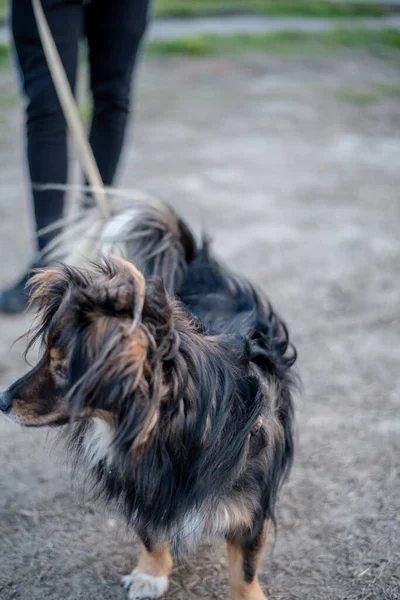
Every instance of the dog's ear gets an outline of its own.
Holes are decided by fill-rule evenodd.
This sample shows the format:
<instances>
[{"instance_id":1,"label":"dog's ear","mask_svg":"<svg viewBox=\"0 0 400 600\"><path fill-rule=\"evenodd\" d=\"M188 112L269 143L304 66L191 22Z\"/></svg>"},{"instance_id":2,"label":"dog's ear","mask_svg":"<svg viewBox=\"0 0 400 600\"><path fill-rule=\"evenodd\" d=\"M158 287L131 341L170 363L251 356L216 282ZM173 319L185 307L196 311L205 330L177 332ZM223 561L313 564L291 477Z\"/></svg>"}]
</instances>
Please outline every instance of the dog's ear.
<instances>
[{"instance_id":1,"label":"dog's ear","mask_svg":"<svg viewBox=\"0 0 400 600\"><path fill-rule=\"evenodd\" d=\"M72 268L66 265L61 264L54 266L34 270L34 274L28 281L27 287L29 291L31 302L38 301L40 307L50 302L55 304L60 303L69 288L74 285L81 287L86 287L88 283L87 279L80 270Z\"/></svg>"},{"instance_id":2,"label":"dog's ear","mask_svg":"<svg viewBox=\"0 0 400 600\"><path fill-rule=\"evenodd\" d=\"M29 292L30 299L30 303L37 303L37 323L35 328L32 333L30 342L28 348L33 345L36 340L40 338L47 329L53 317L60 307L63 300L73 289L77 287L82 289L87 287L89 283L88 277L83 271L61 264L54 266L35 270L35 274L28 280L27 288Z\"/></svg>"},{"instance_id":3,"label":"dog's ear","mask_svg":"<svg viewBox=\"0 0 400 600\"><path fill-rule=\"evenodd\" d=\"M131 321L125 318L111 317L97 313L86 327L75 338L69 365L69 378L73 387L72 391L74 418L86 411L90 416L101 410L109 414L116 426L114 442L132 453L132 457L138 460L151 440L159 418L159 404L161 396L162 376L161 362L152 336L142 324L132 329Z\"/></svg>"},{"instance_id":4,"label":"dog's ear","mask_svg":"<svg viewBox=\"0 0 400 600\"><path fill-rule=\"evenodd\" d=\"M140 320L142 313L146 289L145 279L140 271L132 264L121 258L112 256L101 265L97 266L98 278L93 272L90 284L86 289L81 289L78 293L77 301L80 316L86 320L90 320L104 316L109 317L117 317L131 319L135 327Z\"/></svg>"},{"instance_id":5,"label":"dog's ear","mask_svg":"<svg viewBox=\"0 0 400 600\"><path fill-rule=\"evenodd\" d=\"M117 426L115 442L130 450L135 458L139 459L152 439L159 419L161 401L166 392L163 377L163 363L173 358L179 345L179 338L175 329L173 311L174 301L169 298L161 279L153 279L147 282L134 265L120 258L112 258L98 267L99 277L94 276L88 288L76 291L76 314L82 321L77 326L78 331L70 359L69 374L73 386L73 395L76 415L84 408L91 410L103 410L112 414Z\"/></svg>"},{"instance_id":6,"label":"dog's ear","mask_svg":"<svg viewBox=\"0 0 400 600\"><path fill-rule=\"evenodd\" d=\"M137 321L141 318L146 290L145 280L143 274L131 263L118 256L111 256L112 260L119 266L118 280L115 292L116 309L123 309L130 305L133 309L134 321Z\"/></svg>"}]
</instances>

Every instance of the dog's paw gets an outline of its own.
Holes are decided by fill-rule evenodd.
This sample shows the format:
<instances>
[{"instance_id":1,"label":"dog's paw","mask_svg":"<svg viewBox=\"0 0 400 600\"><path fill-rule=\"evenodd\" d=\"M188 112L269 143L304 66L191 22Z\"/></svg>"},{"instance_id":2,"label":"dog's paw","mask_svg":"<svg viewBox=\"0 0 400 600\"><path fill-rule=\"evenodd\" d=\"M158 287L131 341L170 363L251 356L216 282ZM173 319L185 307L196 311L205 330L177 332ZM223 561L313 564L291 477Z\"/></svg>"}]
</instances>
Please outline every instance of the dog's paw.
<instances>
[{"instance_id":1,"label":"dog's paw","mask_svg":"<svg viewBox=\"0 0 400 600\"><path fill-rule=\"evenodd\" d=\"M147 599L151 600L159 598L167 591L168 585L168 578L161 576L157 577L135 570L129 575L127 575L122 578L121 582L125 589L129 590L128 595L129 600L138 600Z\"/></svg>"}]
</instances>

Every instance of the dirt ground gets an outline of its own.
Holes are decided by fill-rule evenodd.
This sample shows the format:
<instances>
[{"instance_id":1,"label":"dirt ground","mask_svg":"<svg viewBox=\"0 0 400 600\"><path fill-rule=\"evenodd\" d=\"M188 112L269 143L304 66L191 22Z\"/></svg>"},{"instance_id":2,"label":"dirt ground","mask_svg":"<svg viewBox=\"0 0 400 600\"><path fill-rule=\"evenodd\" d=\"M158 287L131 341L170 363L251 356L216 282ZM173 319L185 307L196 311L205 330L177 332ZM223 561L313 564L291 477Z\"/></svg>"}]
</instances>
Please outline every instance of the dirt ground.
<instances>
[{"instance_id":1,"label":"dirt ground","mask_svg":"<svg viewBox=\"0 0 400 600\"><path fill-rule=\"evenodd\" d=\"M399 394L400 325L399 310L400 280L400 102L389 96L372 103L346 102L337 98L347 92L398 82L398 64L346 53L340 57L278 58L259 56L240 59L170 59L146 61L141 71L136 117L124 160L122 186L143 188L170 202L200 231L204 226L214 237L216 251L233 267L264 288L287 322L299 352L298 365L305 389L297 401L297 454L291 478L280 497L277 541L266 549L261 571L261 583L272 600L395 600L400 598L400 477L399 462L400 440ZM23 431L0 418L0 600L122 600L125 596L118 579L134 566L138 544L117 517L97 508L72 485L60 452L45 431ZM29 252L29 213L22 159L21 107L11 99L0 112L0 229L1 283L7 283L22 268ZM174 570L167 600L223 599L228 597L225 550L222 542L204 542L197 553ZM27 368L22 359L23 344L11 345L31 322L31 314L0 319L0 388L4 387ZM5 96L17 91L10 73L0 73L0 92Z\"/></svg>"}]
</instances>

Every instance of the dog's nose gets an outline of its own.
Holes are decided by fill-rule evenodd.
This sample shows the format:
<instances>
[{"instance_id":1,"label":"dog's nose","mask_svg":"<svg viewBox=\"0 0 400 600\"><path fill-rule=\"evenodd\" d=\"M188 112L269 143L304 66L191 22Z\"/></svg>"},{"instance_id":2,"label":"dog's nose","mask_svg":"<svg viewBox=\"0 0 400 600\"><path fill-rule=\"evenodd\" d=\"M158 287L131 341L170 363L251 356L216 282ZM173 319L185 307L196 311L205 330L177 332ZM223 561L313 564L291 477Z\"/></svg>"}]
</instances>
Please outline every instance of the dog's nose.
<instances>
[{"instance_id":1,"label":"dog's nose","mask_svg":"<svg viewBox=\"0 0 400 600\"><path fill-rule=\"evenodd\" d=\"M6 413L10 411L12 404L12 400L11 395L7 390L1 393L0 394L0 410L5 413Z\"/></svg>"}]
</instances>

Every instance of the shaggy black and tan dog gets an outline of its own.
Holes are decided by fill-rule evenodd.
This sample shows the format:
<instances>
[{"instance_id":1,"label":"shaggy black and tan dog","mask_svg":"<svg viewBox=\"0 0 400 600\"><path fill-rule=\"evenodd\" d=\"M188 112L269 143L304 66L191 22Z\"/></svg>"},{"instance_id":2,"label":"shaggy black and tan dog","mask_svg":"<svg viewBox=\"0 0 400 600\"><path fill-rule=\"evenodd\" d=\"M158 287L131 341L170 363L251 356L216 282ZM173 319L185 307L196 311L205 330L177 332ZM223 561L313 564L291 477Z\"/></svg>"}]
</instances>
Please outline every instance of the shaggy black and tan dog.
<instances>
[{"instance_id":1,"label":"shaggy black and tan dog","mask_svg":"<svg viewBox=\"0 0 400 600\"><path fill-rule=\"evenodd\" d=\"M167 208L162 206L137 213L128 225L124 248L130 261L115 257L87 270L60 265L41 270L34 276L32 298L38 305L38 325L31 343L40 338L43 343L43 355L36 367L0 395L0 407L10 418L27 427L68 425L70 451L81 465L106 501L116 501L144 545L137 568L123 580L131 598L159 598L167 589L172 560L170 553L178 554L197 543L201 535L222 535L227 539L232 597L236 600L265 600L257 579L257 570L270 522L274 520L274 509L279 487L290 469L293 453L292 430L292 368L296 353L289 343L287 329L266 300L246 282L228 273L210 255L207 243L199 248L186 225Z\"/></svg>"}]
</instances>

